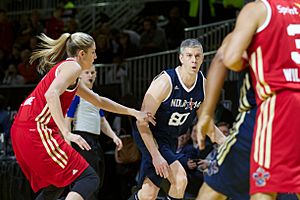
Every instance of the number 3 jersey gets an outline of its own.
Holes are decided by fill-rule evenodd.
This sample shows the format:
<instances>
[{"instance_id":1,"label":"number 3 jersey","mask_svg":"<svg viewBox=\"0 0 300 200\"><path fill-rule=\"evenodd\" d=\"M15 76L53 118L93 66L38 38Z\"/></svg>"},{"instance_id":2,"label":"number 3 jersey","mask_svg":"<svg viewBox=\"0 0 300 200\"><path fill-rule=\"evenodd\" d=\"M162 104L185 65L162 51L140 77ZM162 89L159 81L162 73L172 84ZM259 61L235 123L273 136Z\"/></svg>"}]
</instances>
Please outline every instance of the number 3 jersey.
<instances>
[{"instance_id":1,"label":"number 3 jersey","mask_svg":"<svg viewBox=\"0 0 300 200\"><path fill-rule=\"evenodd\" d=\"M196 112L200 106L204 99L205 92L204 91L204 78L202 72L198 72L195 82L191 88L187 88L184 84L180 77L178 67L175 69L170 69L163 72L169 77L169 81L171 85L171 89L166 99L162 102L155 115L157 124L153 127L151 127L152 132L158 143L170 144L172 147L175 140L177 141L177 137L182 134L185 133L192 124L196 116Z\"/></svg>"},{"instance_id":2,"label":"number 3 jersey","mask_svg":"<svg viewBox=\"0 0 300 200\"><path fill-rule=\"evenodd\" d=\"M300 1L288 0L262 0L267 10L267 16L265 22L257 31L247 51L252 71L253 84L256 91L258 104L262 101L276 93L284 89L296 90L300 90L300 9Z\"/></svg>"},{"instance_id":3,"label":"number 3 jersey","mask_svg":"<svg viewBox=\"0 0 300 200\"><path fill-rule=\"evenodd\" d=\"M300 0L260 0L264 4L267 12L265 23L259 27L248 49L248 56L250 60L252 81L256 93L257 109L251 155L250 174L250 194L259 193L277 193L300 193L300 148L299 143L300 139L299 128L300 100L300 80L299 76L300 66Z\"/></svg>"}]
</instances>

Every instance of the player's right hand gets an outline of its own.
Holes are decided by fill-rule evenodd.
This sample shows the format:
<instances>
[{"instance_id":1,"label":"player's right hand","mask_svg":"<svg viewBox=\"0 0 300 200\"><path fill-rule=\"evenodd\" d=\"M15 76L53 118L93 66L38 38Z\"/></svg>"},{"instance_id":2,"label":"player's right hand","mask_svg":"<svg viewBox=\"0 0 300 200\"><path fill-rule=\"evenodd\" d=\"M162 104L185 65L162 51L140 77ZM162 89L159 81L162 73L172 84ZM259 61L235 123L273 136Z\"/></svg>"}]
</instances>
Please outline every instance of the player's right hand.
<instances>
[{"instance_id":1,"label":"player's right hand","mask_svg":"<svg viewBox=\"0 0 300 200\"><path fill-rule=\"evenodd\" d=\"M70 132L67 132L69 133L65 135L65 139L72 142L77 144L82 150L89 150L91 149L90 145L86 142L86 140L79 135L78 134L74 134Z\"/></svg>"},{"instance_id":2,"label":"player's right hand","mask_svg":"<svg viewBox=\"0 0 300 200\"><path fill-rule=\"evenodd\" d=\"M153 164L155 168L156 174L160 176L160 177L167 178L169 175L169 166L166 160L160 155L159 156L155 156L152 160Z\"/></svg>"},{"instance_id":3,"label":"player's right hand","mask_svg":"<svg viewBox=\"0 0 300 200\"><path fill-rule=\"evenodd\" d=\"M205 141L206 135L214 136L215 125L214 124L214 120L212 116L202 113L199 118L196 126L197 136L197 143L198 141L199 149L201 150L205 148Z\"/></svg>"}]
</instances>

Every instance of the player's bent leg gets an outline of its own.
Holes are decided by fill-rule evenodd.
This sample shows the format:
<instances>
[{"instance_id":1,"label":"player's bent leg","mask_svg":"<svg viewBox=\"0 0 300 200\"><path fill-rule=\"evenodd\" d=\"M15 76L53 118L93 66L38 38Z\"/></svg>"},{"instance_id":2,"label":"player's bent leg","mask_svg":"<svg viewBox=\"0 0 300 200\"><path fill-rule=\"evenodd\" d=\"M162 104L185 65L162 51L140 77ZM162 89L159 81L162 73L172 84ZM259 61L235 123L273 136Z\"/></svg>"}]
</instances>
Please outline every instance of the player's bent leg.
<instances>
[{"instance_id":1,"label":"player's bent leg","mask_svg":"<svg viewBox=\"0 0 300 200\"><path fill-rule=\"evenodd\" d=\"M58 199L63 192L64 190L64 188L58 188L52 185L49 186L43 189L40 193L36 198L35 200L51 200Z\"/></svg>"},{"instance_id":2,"label":"player's bent leg","mask_svg":"<svg viewBox=\"0 0 300 200\"><path fill-rule=\"evenodd\" d=\"M100 180L94 169L90 166L74 181L74 184L67 196L66 199L67 200L76 200L89 199L92 194L97 190L99 186Z\"/></svg>"},{"instance_id":3,"label":"player's bent leg","mask_svg":"<svg viewBox=\"0 0 300 200\"><path fill-rule=\"evenodd\" d=\"M196 200L224 200L228 198L224 195L216 191L204 182L201 187L196 198Z\"/></svg>"},{"instance_id":4,"label":"player's bent leg","mask_svg":"<svg viewBox=\"0 0 300 200\"><path fill-rule=\"evenodd\" d=\"M81 195L76 192L69 192L65 200L84 200L84 199Z\"/></svg>"},{"instance_id":5,"label":"player's bent leg","mask_svg":"<svg viewBox=\"0 0 300 200\"><path fill-rule=\"evenodd\" d=\"M300 200L300 194L296 194L298 199Z\"/></svg>"},{"instance_id":6,"label":"player's bent leg","mask_svg":"<svg viewBox=\"0 0 300 200\"><path fill-rule=\"evenodd\" d=\"M250 199L253 200L275 200L277 195L276 193L254 193L256 194L252 194Z\"/></svg>"},{"instance_id":7,"label":"player's bent leg","mask_svg":"<svg viewBox=\"0 0 300 200\"><path fill-rule=\"evenodd\" d=\"M187 176L185 170L178 160L177 160L170 165L170 170L168 179L170 183L169 196L175 198L179 199L183 198L184 194L187 184Z\"/></svg>"},{"instance_id":8,"label":"player's bent leg","mask_svg":"<svg viewBox=\"0 0 300 200\"><path fill-rule=\"evenodd\" d=\"M158 194L160 188L155 185L150 179L146 177L144 181L141 189L139 190L137 194L138 200L155 200Z\"/></svg>"}]
</instances>

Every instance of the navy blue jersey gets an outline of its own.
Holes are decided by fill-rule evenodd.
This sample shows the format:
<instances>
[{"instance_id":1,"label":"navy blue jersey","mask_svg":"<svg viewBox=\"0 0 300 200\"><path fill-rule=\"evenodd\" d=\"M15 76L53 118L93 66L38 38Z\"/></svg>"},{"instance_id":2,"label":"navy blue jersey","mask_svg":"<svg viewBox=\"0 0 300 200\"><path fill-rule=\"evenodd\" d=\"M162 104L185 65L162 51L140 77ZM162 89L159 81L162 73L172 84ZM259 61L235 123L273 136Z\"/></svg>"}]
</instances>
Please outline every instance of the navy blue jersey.
<instances>
[{"instance_id":1,"label":"navy blue jersey","mask_svg":"<svg viewBox=\"0 0 300 200\"><path fill-rule=\"evenodd\" d=\"M155 127L151 127L152 132L156 140L160 141L164 143L169 143L168 141L176 139L177 140L178 136L186 132L191 125L194 120L196 116L196 112L202 102L203 102L205 93L204 92L204 78L202 72L198 72L197 77L195 83L192 87L188 89L184 84L180 77L178 72L178 68L174 69L170 69L163 72L169 76L169 80L171 84L171 91L166 100L162 102L155 115L157 123Z\"/></svg>"},{"instance_id":2,"label":"navy blue jersey","mask_svg":"<svg viewBox=\"0 0 300 200\"><path fill-rule=\"evenodd\" d=\"M249 75L247 70L243 78L243 82L240 88L239 113L237 116L229 135L226 140L218 149L218 153L215 161L218 163L218 172L210 175L205 174L204 181L212 188L216 191L221 193L229 197L233 200L250 200L249 191L250 153L251 149L252 139L256 113L256 105L254 92Z\"/></svg>"},{"instance_id":3,"label":"navy blue jersey","mask_svg":"<svg viewBox=\"0 0 300 200\"><path fill-rule=\"evenodd\" d=\"M245 71L243 75L243 82L240 88L239 108L239 112L247 111L256 106L256 102L255 95L251 82L250 77L250 75L248 71Z\"/></svg>"},{"instance_id":4,"label":"navy blue jersey","mask_svg":"<svg viewBox=\"0 0 300 200\"><path fill-rule=\"evenodd\" d=\"M176 150L178 141L178 136L186 132L191 125L196 116L196 112L200 105L204 99L204 78L201 72L197 73L197 78L193 86L189 89L185 86L178 73L178 68L174 69L170 69L162 72L168 75L171 86L170 92L165 100L161 104L156 113L156 126L150 126L153 135L159 147L158 146L159 151L170 166L174 161L179 160L184 156L181 154L176 154ZM152 163L152 158L139 133L135 127L133 135L138 147L142 154L142 158L140 170L139 185L143 183L145 177L147 177L159 188L163 178L156 174L155 168Z\"/></svg>"}]
</instances>

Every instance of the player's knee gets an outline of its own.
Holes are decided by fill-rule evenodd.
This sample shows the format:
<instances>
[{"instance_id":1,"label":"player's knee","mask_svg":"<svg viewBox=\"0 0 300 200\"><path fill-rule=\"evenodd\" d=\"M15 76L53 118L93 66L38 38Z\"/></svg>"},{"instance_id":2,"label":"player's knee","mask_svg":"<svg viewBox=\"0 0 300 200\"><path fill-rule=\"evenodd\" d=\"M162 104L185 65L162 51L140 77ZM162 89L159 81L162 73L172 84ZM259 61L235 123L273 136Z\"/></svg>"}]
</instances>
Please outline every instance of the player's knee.
<instances>
[{"instance_id":1,"label":"player's knee","mask_svg":"<svg viewBox=\"0 0 300 200\"><path fill-rule=\"evenodd\" d=\"M254 193L256 194L252 194L250 199L253 200L275 200L276 198L276 194L274 193Z\"/></svg>"},{"instance_id":2,"label":"player's knee","mask_svg":"<svg viewBox=\"0 0 300 200\"><path fill-rule=\"evenodd\" d=\"M138 196L140 200L151 200L156 199L158 192L158 190L154 187L149 187L145 188L141 188L143 189L138 192Z\"/></svg>"},{"instance_id":3,"label":"player's knee","mask_svg":"<svg viewBox=\"0 0 300 200\"><path fill-rule=\"evenodd\" d=\"M178 173L180 174L176 175L175 182L174 180L173 187L175 187L177 191L184 190L185 190L186 187L188 182L187 177L185 173Z\"/></svg>"},{"instance_id":4,"label":"player's knee","mask_svg":"<svg viewBox=\"0 0 300 200\"><path fill-rule=\"evenodd\" d=\"M100 183L101 182L99 176L96 174L94 174L94 175L90 177L90 184L93 185L93 190L95 191L99 189Z\"/></svg>"},{"instance_id":5,"label":"player's knee","mask_svg":"<svg viewBox=\"0 0 300 200\"><path fill-rule=\"evenodd\" d=\"M89 166L76 180L71 190L81 195L84 199L88 199L93 193L99 189L100 179L99 177L93 169Z\"/></svg>"}]
</instances>

